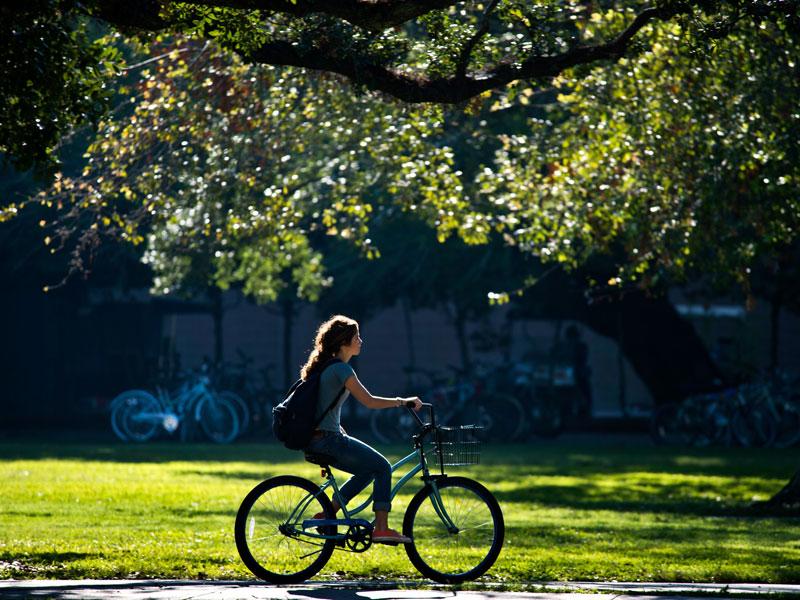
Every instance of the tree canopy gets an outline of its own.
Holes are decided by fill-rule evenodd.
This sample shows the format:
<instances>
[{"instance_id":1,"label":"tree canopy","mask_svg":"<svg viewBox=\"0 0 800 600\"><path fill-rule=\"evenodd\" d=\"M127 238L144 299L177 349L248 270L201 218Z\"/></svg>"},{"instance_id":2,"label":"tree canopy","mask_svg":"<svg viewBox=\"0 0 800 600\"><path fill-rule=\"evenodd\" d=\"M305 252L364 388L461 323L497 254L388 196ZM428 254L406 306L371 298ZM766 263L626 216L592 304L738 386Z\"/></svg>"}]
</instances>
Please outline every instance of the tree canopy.
<instances>
[{"instance_id":1,"label":"tree canopy","mask_svg":"<svg viewBox=\"0 0 800 600\"><path fill-rule=\"evenodd\" d=\"M637 32L637 46L615 62L569 67L542 88L521 80L461 107L391 102L377 92L355 93L332 74L312 75L306 70L252 64L225 48L246 38L198 31L197 5L171 5L170 11L184 10L191 36L155 36L116 51L137 62L126 71L135 83L119 89L114 112L103 121L88 153L89 164L80 177L61 177L40 198L63 211L47 241L56 246L78 231L75 264L81 266L80 253L95 246L101 233L112 233L135 244L147 241L146 259L155 269L157 291L179 291L198 271L205 282L223 287L236 283L260 301L272 300L290 277L304 297L315 297L326 282L319 255L308 236L320 232L351 239L370 257L377 253L368 236L370 223L400 209L414 211L436 228L441 240L455 232L468 243L485 243L497 232L510 244L537 258L574 268L600 255L609 266L592 275L595 284L647 286L695 271L732 275L746 286L757 261L779 254L797 237L798 208L798 38L793 18L776 19L777 7L757 16L745 11L738 21L706 23L706 37L699 37L697 20L653 21ZM637 7L610 11L594 7L569 25L583 43L606 39L637 18ZM492 24L512 4L480 5ZM293 22L310 17L277 12ZM17 206L6 206L0 216L12 216ZM455 18L449 8L434 14ZM425 69L436 70L432 53ZM230 16L227 8L207 15Z\"/></svg>"},{"instance_id":2,"label":"tree canopy","mask_svg":"<svg viewBox=\"0 0 800 600\"><path fill-rule=\"evenodd\" d=\"M308 77L290 70L248 65L213 44L168 39L151 44L146 51L156 59L142 71L134 86L120 88L123 97L111 117L101 122L98 134L87 150L88 163L80 176L60 176L39 198L44 203L61 207L57 218L46 241L57 248L74 243L74 266L83 265L82 255L96 247L102 236L113 236L134 244L147 243L143 260L154 268L154 291L167 294L215 285L224 289L235 283L259 302L272 301L289 280L296 284L300 296L315 299L326 282L318 252L311 247L308 236L318 231L350 240L368 256L377 255L368 235L368 223L376 211L406 208L436 222L442 235L459 226L456 216L467 209L450 148L429 142L442 123L440 111L424 107L388 105L367 94L354 98L331 77Z\"/></svg>"},{"instance_id":3,"label":"tree canopy","mask_svg":"<svg viewBox=\"0 0 800 600\"><path fill-rule=\"evenodd\" d=\"M741 22L778 22L799 33L798 0L629 0L623 7L607 3L593 4L575 0L495 0L458 2L450 0L206 0L171 2L164 0L32 0L22 5L3 5L1 15L4 74L0 88L4 133L1 149L19 168L35 165L44 173L54 171L53 150L71 123L91 121L103 109L103 82L119 60L84 32L87 21L109 27L128 35L145 35L149 32L190 35L203 40L212 40L251 63L297 67L342 75L358 86L410 102L462 103L517 82L548 82L572 67L619 59L647 42L641 34L651 24L679 21L695 40L723 37ZM599 17L607 27L590 28L585 25ZM612 21L604 18L614 8Z\"/></svg>"},{"instance_id":4,"label":"tree canopy","mask_svg":"<svg viewBox=\"0 0 800 600\"><path fill-rule=\"evenodd\" d=\"M562 95L545 117L530 120L527 133L505 136L493 162L476 179L479 195L506 232L508 241L547 260L575 267L596 254L614 255L618 270L606 283L613 285L635 280L651 283L662 277L704 272L733 277L745 285L759 257L778 256L798 236L800 209L800 38L785 26L764 23L744 25L724 39L689 53L684 48L686 33L678 24L661 24L648 30L646 49L611 66L594 68L588 73L566 72L556 83Z\"/></svg>"}]
</instances>

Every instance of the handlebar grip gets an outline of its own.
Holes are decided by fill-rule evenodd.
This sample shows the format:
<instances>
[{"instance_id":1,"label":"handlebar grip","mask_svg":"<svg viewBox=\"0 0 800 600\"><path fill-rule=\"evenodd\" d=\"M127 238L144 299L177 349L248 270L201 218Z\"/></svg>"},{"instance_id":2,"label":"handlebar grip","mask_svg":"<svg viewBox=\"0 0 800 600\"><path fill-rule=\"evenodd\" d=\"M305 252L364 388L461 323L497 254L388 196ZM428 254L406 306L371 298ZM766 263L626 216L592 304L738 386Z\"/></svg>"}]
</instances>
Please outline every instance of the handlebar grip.
<instances>
[{"instance_id":1,"label":"handlebar grip","mask_svg":"<svg viewBox=\"0 0 800 600\"><path fill-rule=\"evenodd\" d=\"M414 408L415 406L415 402L412 400L408 400L403 403L404 406L408 408Z\"/></svg>"}]
</instances>

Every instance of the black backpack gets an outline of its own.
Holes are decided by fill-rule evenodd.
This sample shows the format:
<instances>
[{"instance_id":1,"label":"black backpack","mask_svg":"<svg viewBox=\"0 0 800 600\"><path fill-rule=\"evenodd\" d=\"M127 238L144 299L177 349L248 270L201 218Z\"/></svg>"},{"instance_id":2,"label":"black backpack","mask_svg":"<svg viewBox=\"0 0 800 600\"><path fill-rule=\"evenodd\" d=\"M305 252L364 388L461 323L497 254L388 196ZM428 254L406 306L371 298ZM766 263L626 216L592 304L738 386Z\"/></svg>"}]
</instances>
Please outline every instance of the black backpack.
<instances>
[{"instance_id":1,"label":"black backpack","mask_svg":"<svg viewBox=\"0 0 800 600\"><path fill-rule=\"evenodd\" d=\"M340 399L345 389L341 389L332 403L328 406L319 419L315 418L318 401L321 375L326 368L342 360L332 359L305 380L301 379L294 383L288 392L286 398L277 406L273 408L273 432L276 438L284 444L287 448L295 450L304 449L310 442L315 428Z\"/></svg>"}]
</instances>

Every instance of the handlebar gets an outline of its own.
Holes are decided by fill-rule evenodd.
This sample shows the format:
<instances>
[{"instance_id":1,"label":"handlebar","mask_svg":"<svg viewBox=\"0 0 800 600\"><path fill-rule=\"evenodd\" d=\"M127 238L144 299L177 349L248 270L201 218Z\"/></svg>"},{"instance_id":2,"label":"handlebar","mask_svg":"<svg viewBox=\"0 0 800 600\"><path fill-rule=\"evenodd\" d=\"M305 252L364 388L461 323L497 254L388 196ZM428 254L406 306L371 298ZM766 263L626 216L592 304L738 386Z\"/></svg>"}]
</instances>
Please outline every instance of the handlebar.
<instances>
[{"instance_id":1,"label":"handlebar","mask_svg":"<svg viewBox=\"0 0 800 600\"><path fill-rule=\"evenodd\" d=\"M430 419L430 423L426 423L424 422L413 408L415 405L415 401L405 401L405 407L417 421L420 427L425 428L427 424L435 428L435 417L434 408L431 403L421 403L422 408L427 408L429 412Z\"/></svg>"}]
</instances>

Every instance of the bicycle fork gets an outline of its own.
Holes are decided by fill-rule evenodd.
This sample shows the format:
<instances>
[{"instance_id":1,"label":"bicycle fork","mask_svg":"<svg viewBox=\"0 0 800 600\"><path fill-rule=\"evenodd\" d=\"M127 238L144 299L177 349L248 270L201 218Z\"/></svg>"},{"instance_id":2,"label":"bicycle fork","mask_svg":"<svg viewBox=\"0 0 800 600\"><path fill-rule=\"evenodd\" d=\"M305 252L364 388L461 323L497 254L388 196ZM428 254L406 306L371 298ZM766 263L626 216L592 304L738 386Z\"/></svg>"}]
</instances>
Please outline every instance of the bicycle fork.
<instances>
[{"instance_id":1,"label":"bicycle fork","mask_svg":"<svg viewBox=\"0 0 800 600\"><path fill-rule=\"evenodd\" d=\"M432 492L430 496L434 510L441 520L450 534L455 534L459 533L459 528L454 524L443 503L441 497L436 479L432 478L427 483L431 488Z\"/></svg>"}]
</instances>

